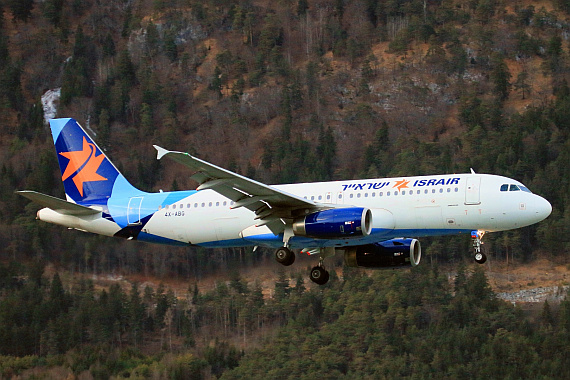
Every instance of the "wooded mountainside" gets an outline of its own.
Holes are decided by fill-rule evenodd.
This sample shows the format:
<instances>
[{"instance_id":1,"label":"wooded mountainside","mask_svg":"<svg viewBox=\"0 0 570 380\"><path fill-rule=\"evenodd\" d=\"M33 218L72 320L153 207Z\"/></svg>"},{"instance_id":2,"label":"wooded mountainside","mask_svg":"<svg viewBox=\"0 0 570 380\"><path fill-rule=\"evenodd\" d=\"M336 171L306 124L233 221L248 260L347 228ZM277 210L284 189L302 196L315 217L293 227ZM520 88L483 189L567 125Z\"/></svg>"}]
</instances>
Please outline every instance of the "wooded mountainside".
<instances>
[{"instance_id":1,"label":"wooded mountainside","mask_svg":"<svg viewBox=\"0 0 570 380\"><path fill-rule=\"evenodd\" d=\"M409 323L397 339L391 327L379 328L395 300L381 301L376 309L364 305L382 292L370 293L387 282L397 287L416 286L433 269L357 276L360 286L343 277L321 291L278 278L273 298L263 297L257 284L244 284L237 272L231 276L240 290L228 291L224 303L211 294L192 289L186 303L166 289L95 289L91 283L43 273L46 262L66 274L116 274L195 281L208 273L251 265L261 258L249 249L211 250L143 245L89 235L34 221L38 207L13 193L26 188L63 197L63 189L51 138L40 100L46 90L62 88L57 116L77 118L132 183L146 191L194 188L185 167L157 161L152 144L187 152L266 183L463 172L473 170L516 178L552 203L552 215L538 225L485 237L493 259L531 260L542 255L563 257L570 252L570 2L565 0L540 1L462 0L280 0L276 1L188 0L44 0L0 0L0 242L0 330L0 354L27 358L2 357L0 369L4 375L35 366L89 373L94 377L123 376L142 365L147 367L136 376L205 377L263 377L250 363L274 363L275 377L303 377L338 363L334 377L460 377L463 372L485 377L490 373L480 361L503 363L504 376L521 377L525 373L562 378L568 371L562 342L567 331L564 313L546 311L548 323L534 326L524 314L485 293L478 301L459 299L460 289L441 288L442 300L406 299L409 289L402 289L398 323ZM469 239L461 237L422 240L426 263L461 262L468 256ZM370 336L358 346L330 339L355 338L339 331L343 318L360 318ZM206 329L198 310L200 302L208 304L216 322ZM286 311L257 311L275 306L279 286L285 287ZM467 322L452 325L452 303L459 302ZM508 346L526 348L530 363L520 364ZM288 351L292 347L303 350L308 367L288 368L301 360ZM436 354L415 351L417 339L442 350ZM249 352L243 357L238 344L225 343L243 335ZM327 304L343 297L356 308ZM489 325L470 324L472 315L481 316ZM299 318L313 330L294 329ZM553 360L542 367L534 359L547 356ZM460 345L461 339L478 342L472 348ZM443 334L450 325L461 337ZM19 367L9 360L30 360Z\"/></svg>"}]
</instances>

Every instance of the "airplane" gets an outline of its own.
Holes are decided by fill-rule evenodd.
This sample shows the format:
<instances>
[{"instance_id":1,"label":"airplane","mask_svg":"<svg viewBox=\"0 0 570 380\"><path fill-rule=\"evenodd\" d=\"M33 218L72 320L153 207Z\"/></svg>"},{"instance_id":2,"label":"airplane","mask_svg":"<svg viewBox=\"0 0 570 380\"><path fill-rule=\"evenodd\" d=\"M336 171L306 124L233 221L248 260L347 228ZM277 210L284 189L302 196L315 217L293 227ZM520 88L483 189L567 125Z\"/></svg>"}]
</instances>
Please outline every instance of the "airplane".
<instances>
[{"instance_id":1,"label":"airplane","mask_svg":"<svg viewBox=\"0 0 570 380\"><path fill-rule=\"evenodd\" d=\"M549 216L552 210L550 203L516 180L496 175L472 173L367 179L278 185L267 185L219 167L183 152L171 151L155 145L158 159L169 158L189 168L193 173L190 177L199 184L195 190L151 193L142 191L131 185L78 123L73 118L56 118L49 121L61 172L66 200L33 191L16 192L44 207L37 212L37 219L82 231L133 240L182 246L221 247L274 247L276 261L285 266L293 264L298 249L301 253L319 256L319 262L309 273L310 280L320 285L326 284L330 277L323 260L338 253L343 253L345 265L352 267L400 269L416 266L421 262L421 246L418 238L431 236L471 234L477 263L484 263L487 257L481 249L483 233L514 229L540 222Z\"/></svg>"}]
</instances>

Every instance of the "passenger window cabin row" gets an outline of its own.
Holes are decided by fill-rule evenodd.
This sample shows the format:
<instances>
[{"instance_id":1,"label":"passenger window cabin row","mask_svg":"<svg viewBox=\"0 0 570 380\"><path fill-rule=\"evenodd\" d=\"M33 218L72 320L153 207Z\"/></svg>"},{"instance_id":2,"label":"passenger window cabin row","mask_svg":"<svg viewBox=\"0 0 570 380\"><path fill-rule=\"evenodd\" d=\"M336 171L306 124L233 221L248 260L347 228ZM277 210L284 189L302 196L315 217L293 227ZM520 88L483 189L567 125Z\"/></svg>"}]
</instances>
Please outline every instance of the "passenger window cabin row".
<instances>
[{"instance_id":1,"label":"passenger window cabin row","mask_svg":"<svg viewBox=\"0 0 570 380\"><path fill-rule=\"evenodd\" d=\"M207 202L209 203L204 202L191 204L192 203L187 203L186 206L182 203L177 204L167 205L163 207L159 205L159 210L164 209L173 209L195 208L216 207L220 207L220 206L224 207L228 205L228 203L227 201L219 202L220 201L216 202ZM231 201L229 204L231 206L233 206L235 202Z\"/></svg>"},{"instance_id":2,"label":"passenger window cabin row","mask_svg":"<svg viewBox=\"0 0 570 380\"><path fill-rule=\"evenodd\" d=\"M411 190L394 191L380 192L373 192L369 193L367 192L350 193L348 196L349 199L357 198L380 197L388 196L409 195L418 195L422 193L422 190L415 190L417 191ZM454 188L446 188L446 191L444 188L440 188L437 191L435 188L431 189L431 193L436 194L437 192L442 193L446 192L448 193L455 192L459 191L458 186ZM320 195L316 196L312 195L303 197L312 201L322 201L324 196ZM338 199L341 200L343 199L343 193L338 193ZM424 189L424 194L428 194L430 193L429 189ZM327 201L330 201L330 194L327 194Z\"/></svg>"},{"instance_id":3,"label":"passenger window cabin row","mask_svg":"<svg viewBox=\"0 0 570 380\"><path fill-rule=\"evenodd\" d=\"M378 192L350 193L348 196L349 199L357 198L380 197L386 197L402 195L420 195L423 191L419 189L417 190L408 190L396 191ZM159 206L159 210L164 209L183 209L213 207L220 207L233 206L235 202L231 201L232 202L225 201L221 202L211 202L187 203L186 205L182 203L163 206ZM506 184L501 186L501 191L516 191L520 190L530 192L527 188L511 184L510 186ZM331 194L329 193L324 196L318 195L304 196L304 199L309 199L312 201L321 201L325 198L327 202L331 202ZM446 193L459 192L458 187L452 188L447 187L444 191L444 188L432 188L431 191L432 194L448 192ZM424 189L423 194L430 194L430 189ZM343 194L339 192L338 197L339 201L343 199Z\"/></svg>"}]
</instances>

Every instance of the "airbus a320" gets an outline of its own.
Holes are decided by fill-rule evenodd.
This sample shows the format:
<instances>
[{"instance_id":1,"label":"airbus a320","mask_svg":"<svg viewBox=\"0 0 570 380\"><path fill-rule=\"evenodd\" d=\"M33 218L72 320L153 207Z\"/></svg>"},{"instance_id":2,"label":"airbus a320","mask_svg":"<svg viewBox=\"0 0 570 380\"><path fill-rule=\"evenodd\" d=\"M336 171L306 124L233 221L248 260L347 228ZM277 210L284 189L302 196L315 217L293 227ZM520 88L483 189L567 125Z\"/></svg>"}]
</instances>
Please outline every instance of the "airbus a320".
<instances>
[{"instance_id":1,"label":"airbus a320","mask_svg":"<svg viewBox=\"0 0 570 380\"><path fill-rule=\"evenodd\" d=\"M404 268L421 264L421 247L418 238L430 236L472 234L475 251L475 260L481 264L487 258L481 250L481 238L484 233L514 229L537 223L548 217L552 210L550 203L514 179L495 175L471 173L275 185L267 185L219 167L183 152L170 151L155 145L159 159L169 158L187 167L194 173L190 176L199 184L195 190L149 193L133 187L75 120L70 118L50 119L51 130L60 167L66 200L33 191L17 192L44 207L36 213L39 220L98 234L148 242L185 246L220 247L271 247L275 249L275 259L282 265L293 265L297 251L318 256L320 261L310 272L310 280L321 285L327 283L330 274L325 268L324 259L338 253L344 254L345 266L372 268Z\"/></svg>"}]
</instances>

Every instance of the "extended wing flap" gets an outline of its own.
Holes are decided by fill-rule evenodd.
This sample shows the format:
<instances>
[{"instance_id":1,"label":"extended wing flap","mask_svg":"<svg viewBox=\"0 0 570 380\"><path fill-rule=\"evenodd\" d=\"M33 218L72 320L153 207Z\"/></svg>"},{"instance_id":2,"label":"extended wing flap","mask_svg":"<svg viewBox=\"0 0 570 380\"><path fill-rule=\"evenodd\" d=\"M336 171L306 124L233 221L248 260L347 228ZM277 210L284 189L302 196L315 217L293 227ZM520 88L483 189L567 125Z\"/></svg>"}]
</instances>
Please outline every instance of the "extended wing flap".
<instances>
[{"instance_id":1,"label":"extended wing flap","mask_svg":"<svg viewBox=\"0 0 570 380\"><path fill-rule=\"evenodd\" d=\"M25 197L37 203L42 206L49 208L62 214L79 216L82 215L90 215L99 213L100 211L73 203L48 195L32 191L27 190L23 191L16 191L16 193Z\"/></svg>"}]
</instances>

